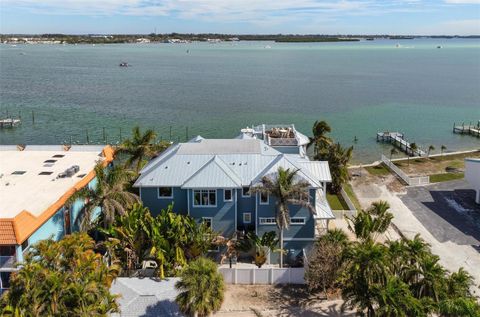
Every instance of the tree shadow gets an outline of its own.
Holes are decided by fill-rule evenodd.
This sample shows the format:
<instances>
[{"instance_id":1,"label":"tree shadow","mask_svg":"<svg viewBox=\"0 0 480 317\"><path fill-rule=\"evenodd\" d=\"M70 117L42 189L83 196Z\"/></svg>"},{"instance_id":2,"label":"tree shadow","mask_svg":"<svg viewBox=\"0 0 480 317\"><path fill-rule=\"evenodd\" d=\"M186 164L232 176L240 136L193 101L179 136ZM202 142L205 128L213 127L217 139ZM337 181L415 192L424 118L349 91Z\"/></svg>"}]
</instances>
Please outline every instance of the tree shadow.
<instances>
[{"instance_id":1,"label":"tree shadow","mask_svg":"<svg viewBox=\"0 0 480 317\"><path fill-rule=\"evenodd\" d=\"M147 306L144 314L140 315L140 317L156 317L160 316L165 317L185 317L180 311L177 304L173 301L169 300L159 300L153 305Z\"/></svg>"}]
</instances>

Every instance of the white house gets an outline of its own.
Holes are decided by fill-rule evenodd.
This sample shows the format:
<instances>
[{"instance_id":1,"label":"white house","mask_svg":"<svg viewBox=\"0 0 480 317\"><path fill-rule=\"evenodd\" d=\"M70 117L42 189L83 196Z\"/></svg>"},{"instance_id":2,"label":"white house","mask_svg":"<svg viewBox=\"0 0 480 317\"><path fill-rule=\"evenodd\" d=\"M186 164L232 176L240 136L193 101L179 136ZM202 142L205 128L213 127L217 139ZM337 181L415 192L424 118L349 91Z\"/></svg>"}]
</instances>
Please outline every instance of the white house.
<instances>
[{"instance_id":1,"label":"white house","mask_svg":"<svg viewBox=\"0 0 480 317\"><path fill-rule=\"evenodd\" d=\"M465 165L466 169L465 173L465 177L469 183L473 186L473 188L476 192L476 203L480 204L480 159L478 158L466 158L465 161Z\"/></svg>"}]
</instances>

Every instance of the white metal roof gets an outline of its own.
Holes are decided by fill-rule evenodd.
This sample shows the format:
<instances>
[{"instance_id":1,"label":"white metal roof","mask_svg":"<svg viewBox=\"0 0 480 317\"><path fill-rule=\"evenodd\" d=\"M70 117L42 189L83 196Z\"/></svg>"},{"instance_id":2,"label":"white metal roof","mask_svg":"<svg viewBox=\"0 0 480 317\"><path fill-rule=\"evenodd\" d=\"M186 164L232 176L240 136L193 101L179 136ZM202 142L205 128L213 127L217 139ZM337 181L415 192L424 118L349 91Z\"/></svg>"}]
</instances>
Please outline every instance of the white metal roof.
<instances>
[{"instance_id":1,"label":"white metal roof","mask_svg":"<svg viewBox=\"0 0 480 317\"><path fill-rule=\"evenodd\" d=\"M0 146L0 218L13 218L25 209L37 217L58 200L63 195L89 173L94 167L97 161L102 160L101 154L104 146L73 146L66 152L60 144L55 146L28 146L22 151L10 146ZM79 171L71 177L57 178L57 175L74 165L79 165ZM39 175L43 172L52 173L48 175ZM56 155L63 155L63 157L53 157Z\"/></svg>"},{"instance_id":2,"label":"white metal roof","mask_svg":"<svg viewBox=\"0 0 480 317\"><path fill-rule=\"evenodd\" d=\"M237 188L243 186L250 186L253 182L257 182L265 175L275 173L279 166L286 168L299 169L299 176L309 182L314 188L321 187L321 182L326 181L331 178L328 169L328 164L317 167L314 163L310 168L308 158L303 158L299 155L283 154L265 144L262 140L250 139L245 140L239 139L202 139L192 143L182 143L172 146L160 156L153 160L141 171L141 175L135 183L135 187L152 187L167 186L189 188L220 188L224 187L231 188ZM325 175L320 174L323 169Z\"/></svg>"},{"instance_id":3,"label":"white metal roof","mask_svg":"<svg viewBox=\"0 0 480 317\"><path fill-rule=\"evenodd\" d=\"M335 217L322 190L318 189L317 191L316 189L316 196L315 203L316 201L315 207L316 213L315 217L319 219L334 219Z\"/></svg>"},{"instance_id":4,"label":"white metal roof","mask_svg":"<svg viewBox=\"0 0 480 317\"><path fill-rule=\"evenodd\" d=\"M308 170L315 178L315 180L319 181L320 182L330 182L333 180L332 179L329 167L328 161L305 161L301 160L303 161L297 161L297 165Z\"/></svg>"}]
</instances>

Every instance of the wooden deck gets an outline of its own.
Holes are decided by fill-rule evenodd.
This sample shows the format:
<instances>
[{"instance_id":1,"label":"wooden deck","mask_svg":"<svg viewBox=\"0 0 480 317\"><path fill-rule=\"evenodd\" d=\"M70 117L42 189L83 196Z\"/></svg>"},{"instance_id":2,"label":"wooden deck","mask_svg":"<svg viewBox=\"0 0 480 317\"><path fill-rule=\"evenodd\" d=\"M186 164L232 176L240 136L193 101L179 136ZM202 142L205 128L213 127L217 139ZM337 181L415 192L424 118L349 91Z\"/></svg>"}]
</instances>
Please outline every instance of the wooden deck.
<instances>
[{"instance_id":1,"label":"wooden deck","mask_svg":"<svg viewBox=\"0 0 480 317\"><path fill-rule=\"evenodd\" d=\"M454 123L453 129L453 133L464 134L472 135L473 136L480 137L480 121L475 125L471 124L471 123L467 125L463 124L459 126L458 126Z\"/></svg>"},{"instance_id":2,"label":"wooden deck","mask_svg":"<svg viewBox=\"0 0 480 317\"><path fill-rule=\"evenodd\" d=\"M427 152L425 152L418 147L414 152L411 148L411 143L406 140L403 133L397 132L391 132L388 131L384 132L377 132L377 142L385 142L390 143L395 146L408 155L415 156L425 156Z\"/></svg>"}]
</instances>

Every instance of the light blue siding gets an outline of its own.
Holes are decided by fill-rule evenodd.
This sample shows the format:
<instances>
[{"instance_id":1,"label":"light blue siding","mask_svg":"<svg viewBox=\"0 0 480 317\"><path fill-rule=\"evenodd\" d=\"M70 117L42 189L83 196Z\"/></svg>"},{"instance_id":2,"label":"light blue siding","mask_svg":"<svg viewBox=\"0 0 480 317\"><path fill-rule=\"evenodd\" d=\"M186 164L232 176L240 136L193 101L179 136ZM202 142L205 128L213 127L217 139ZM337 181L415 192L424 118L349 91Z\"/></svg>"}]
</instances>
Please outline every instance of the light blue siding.
<instances>
[{"instance_id":1,"label":"light blue siding","mask_svg":"<svg viewBox=\"0 0 480 317\"><path fill-rule=\"evenodd\" d=\"M237 228L241 230L255 229L256 210L255 209L255 195L251 195L251 197L242 197L242 189L237 189L236 191L238 199L237 222ZM250 212L251 214L251 223L243 223L243 213Z\"/></svg>"},{"instance_id":2,"label":"light blue siding","mask_svg":"<svg viewBox=\"0 0 480 317\"><path fill-rule=\"evenodd\" d=\"M52 238L55 240L61 239L65 234L64 208L62 207L47 221L28 238L29 245L32 245L41 240Z\"/></svg>"}]
</instances>

